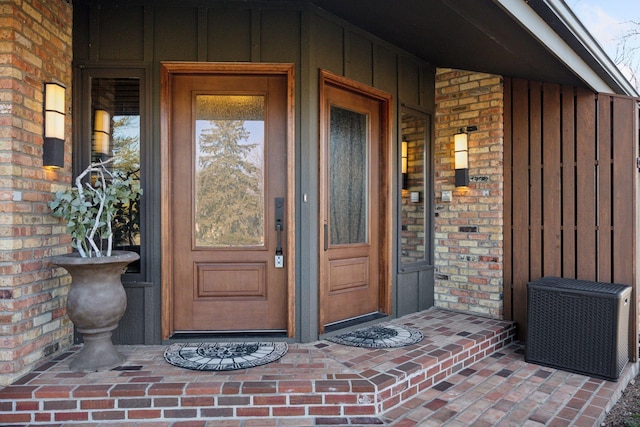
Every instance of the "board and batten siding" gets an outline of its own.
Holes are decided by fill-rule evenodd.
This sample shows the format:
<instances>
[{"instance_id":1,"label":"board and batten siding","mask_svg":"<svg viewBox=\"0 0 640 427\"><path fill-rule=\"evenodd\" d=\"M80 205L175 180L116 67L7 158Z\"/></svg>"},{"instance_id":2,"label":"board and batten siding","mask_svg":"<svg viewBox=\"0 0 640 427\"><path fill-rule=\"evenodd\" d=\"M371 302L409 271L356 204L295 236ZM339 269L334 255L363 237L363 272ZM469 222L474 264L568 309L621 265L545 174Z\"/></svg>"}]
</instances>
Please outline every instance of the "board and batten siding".
<instances>
[{"instance_id":1,"label":"board and batten siding","mask_svg":"<svg viewBox=\"0 0 640 427\"><path fill-rule=\"evenodd\" d=\"M144 278L142 282L125 284L129 299L129 309L114 337L119 344L159 343L161 310L160 282L160 157L160 63L165 61L293 63L295 83L296 193L296 283L297 341L310 341L317 338L318 289L318 128L319 70L323 69L390 93L393 99L393 129L397 128L400 104L404 103L433 115L435 68L399 49L308 3L251 1L192 1L186 2L141 0L125 2L76 0L74 4L74 80L78 85L93 70L143 70L147 78L144 104L147 109L147 138L142 141L145 233ZM393 301L416 299L412 292L419 286L433 286L432 272L410 272L402 281L412 285L404 287L411 295L393 295ZM84 163L81 136L91 124L74 122L74 164L77 169ZM79 111L87 110L88 95L79 95L74 104ZM388 165L397 169L399 161L395 152ZM396 255L394 251L392 270L396 271ZM90 114L84 114L85 121L90 120ZM394 131L394 147L398 144Z\"/></svg>"}]
</instances>

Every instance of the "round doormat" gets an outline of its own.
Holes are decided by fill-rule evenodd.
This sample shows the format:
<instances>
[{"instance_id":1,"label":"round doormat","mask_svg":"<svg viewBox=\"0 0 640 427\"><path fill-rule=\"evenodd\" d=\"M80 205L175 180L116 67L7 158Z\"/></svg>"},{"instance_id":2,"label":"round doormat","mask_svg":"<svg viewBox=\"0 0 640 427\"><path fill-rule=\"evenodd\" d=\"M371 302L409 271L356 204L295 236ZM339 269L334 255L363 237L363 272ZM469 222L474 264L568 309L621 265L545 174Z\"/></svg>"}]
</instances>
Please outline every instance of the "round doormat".
<instances>
[{"instance_id":1,"label":"round doormat","mask_svg":"<svg viewBox=\"0 0 640 427\"><path fill-rule=\"evenodd\" d=\"M350 346L373 348L390 348L408 346L420 342L423 338L423 333L419 330L407 327L403 325L381 324L355 330L329 338L327 340L340 344Z\"/></svg>"},{"instance_id":2,"label":"round doormat","mask_svg":"<svg viewBox=\"0 0 640 427\"><path fill-rule=\"evenodd\" d=\"M215 343L178 343L170 345L164 353L165 360L172 365L187 369L205 371L229 371L249 368L267 364L277 360L286 354L289 345L282 342L217 342Z\"/></svg>"}]
</instances>

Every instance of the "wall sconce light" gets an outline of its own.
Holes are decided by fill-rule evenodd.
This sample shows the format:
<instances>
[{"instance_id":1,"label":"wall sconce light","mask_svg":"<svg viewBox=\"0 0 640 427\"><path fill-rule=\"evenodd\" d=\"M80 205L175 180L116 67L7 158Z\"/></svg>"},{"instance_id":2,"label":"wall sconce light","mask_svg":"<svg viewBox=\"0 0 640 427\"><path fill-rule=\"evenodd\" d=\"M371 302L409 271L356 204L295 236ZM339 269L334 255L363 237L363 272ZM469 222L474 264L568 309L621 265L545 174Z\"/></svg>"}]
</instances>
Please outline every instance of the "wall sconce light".
<instances>
[{"instance_id":1,"label":"wall sconce light","mask_svg":"<svg viewBox=\"0 0 640 427\"><path fill-rule=\"evenodd\" d=\"M464 187L468 186L469 182L468 149L468 137L466 133L459 133L454 135L454 152L455 174L455 187Z\"/></svg>"},{"instance_id":2,"label":"wall sconce light","mask_svg":"<svg viewBox=\"0 0 640 427\"><path fill-rule=\"evenodd\" d=\"M407 185L408 163L408 142L403 141L401 147L401 161L402 183L402 188L403 190L407 189Z\"/></svg>"},{"instance_id":3,"label":"wall sconce light","mask_svg":"<svg viewBox=\"0 0 640 427\"><path fill-rule=\"evenodd\" d=\"M94 151L96 154L105 156L109 155L110 149L110 141L111 135L110 131L111 125L111 118L109 112L99 109L95 111L94 118L93 141L94 139Z\"/></svg>"},{"instance_id":4,"label":"wall sconce light","mask_svg":"<svg viewBox=\"0 0 640 427\"><path fill-rule=\"evenodd\" d=\"M45 83L44 123L43 162L43 167L55 169L64 167L64 149L65 127L65 106L66 88L56 83Z\"/></svg>"},{"instance_id":5,"label":"wall sconce light","mask_svg":"<svg viewBox=\"0 0 640 427\"><path fill-rule=\"evenodd\" d=\"M454 136L454 154L455 176L455 187L467 187L469 183L468 133L469 132L477 130L477 126L468 126L460 129Z\"/></svg>"}]
</instances>

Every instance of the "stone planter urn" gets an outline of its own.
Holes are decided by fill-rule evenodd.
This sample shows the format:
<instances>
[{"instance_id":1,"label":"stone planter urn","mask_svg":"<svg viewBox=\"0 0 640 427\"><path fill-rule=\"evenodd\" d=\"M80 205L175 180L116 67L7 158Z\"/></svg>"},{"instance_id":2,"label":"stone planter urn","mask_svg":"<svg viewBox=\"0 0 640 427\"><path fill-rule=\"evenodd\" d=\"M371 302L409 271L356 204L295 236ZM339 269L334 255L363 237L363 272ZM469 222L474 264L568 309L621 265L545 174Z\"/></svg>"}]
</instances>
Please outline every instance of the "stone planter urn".
<instances>
[{"instance_id":1,"label":"stone planter urn","mask_svg":"<svg viewBox=\"0 0 640 427\"><path fill-rule=\"evenodd\" d=\"M70 364L71 371L97 371L111 369L123 363L127 359L115 349L111 339L112 333L125 312L127 303L126 294L121 281L121 275L128 264L140 258L136 252L114 251L111 256L107 256L83 258L76 254L50 257L50 262L67 270L72 278L66 306L69 317L83 337L84 346Z\"/></svg>"}]
</instances>

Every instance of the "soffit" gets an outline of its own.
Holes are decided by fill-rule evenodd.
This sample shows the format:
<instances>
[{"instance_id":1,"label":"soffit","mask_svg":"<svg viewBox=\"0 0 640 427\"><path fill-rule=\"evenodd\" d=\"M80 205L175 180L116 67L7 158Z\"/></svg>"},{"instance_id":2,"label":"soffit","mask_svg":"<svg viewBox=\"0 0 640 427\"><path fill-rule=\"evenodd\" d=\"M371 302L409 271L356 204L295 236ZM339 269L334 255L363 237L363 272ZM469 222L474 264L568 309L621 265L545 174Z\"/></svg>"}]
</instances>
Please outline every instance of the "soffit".
<instances>
[{"instance_id":1,"label":"soffit","mask_svg":"<svg viewBox=\"0 0 640 427\"><path fill-rule=\"evenodd\" d=\"M535 36L517 22L492 0L368 0L364 1L350 0L310 0L313 4L402 49L413 54L435 66L463 69L498 74L506 76L584 86L584 82L570 70L537 40Z\"/></svg>"}]
</instances>

